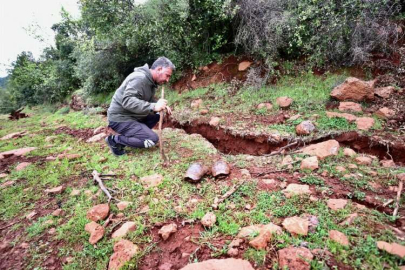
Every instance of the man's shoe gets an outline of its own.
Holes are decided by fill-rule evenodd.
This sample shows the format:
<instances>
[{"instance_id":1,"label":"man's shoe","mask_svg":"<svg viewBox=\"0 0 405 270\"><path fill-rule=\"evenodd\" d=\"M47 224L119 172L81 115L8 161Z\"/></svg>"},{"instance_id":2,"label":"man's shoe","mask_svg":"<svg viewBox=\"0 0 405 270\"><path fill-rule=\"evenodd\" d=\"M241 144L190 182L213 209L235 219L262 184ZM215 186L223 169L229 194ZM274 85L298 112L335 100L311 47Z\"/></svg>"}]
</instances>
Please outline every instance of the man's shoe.
<instances>
[{"instance_id":1,"label":"man's shoe","mask_svg":"<svg viewBox=\"0 0 405 270\"><path fill-rule=\"evenodd\" d=\"M114 141L114 137L115 136L111 135L107 137L106 136L105 140L110 149L115 156L120 156L125 154L124 145L117 143Z\"/></svg>"}]
</instances>

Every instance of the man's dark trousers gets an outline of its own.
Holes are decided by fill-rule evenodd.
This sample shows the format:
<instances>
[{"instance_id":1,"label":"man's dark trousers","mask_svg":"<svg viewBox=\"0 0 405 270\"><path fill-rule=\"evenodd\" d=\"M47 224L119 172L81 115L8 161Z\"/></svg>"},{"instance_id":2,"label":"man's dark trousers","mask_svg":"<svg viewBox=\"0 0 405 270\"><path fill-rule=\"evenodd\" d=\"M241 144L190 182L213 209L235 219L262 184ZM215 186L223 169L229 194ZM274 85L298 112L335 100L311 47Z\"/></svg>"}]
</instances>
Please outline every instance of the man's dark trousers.
<instances>
[{"instance_id":1,"label":"man's dark trousers","mask_svg":"<svg viewBox=\"0 0 405 270\"><path fill-rule=\"evenodd\" d=\"M160 115L158 114L152 114L139 121L119 122L109 122L109 127L115 131L120 134L115 136L114 137L115 142L123 145L135 148L146 148L154 146L159 140L157 134L151 130L159 121Z\"/></svg>"}]
</instances>

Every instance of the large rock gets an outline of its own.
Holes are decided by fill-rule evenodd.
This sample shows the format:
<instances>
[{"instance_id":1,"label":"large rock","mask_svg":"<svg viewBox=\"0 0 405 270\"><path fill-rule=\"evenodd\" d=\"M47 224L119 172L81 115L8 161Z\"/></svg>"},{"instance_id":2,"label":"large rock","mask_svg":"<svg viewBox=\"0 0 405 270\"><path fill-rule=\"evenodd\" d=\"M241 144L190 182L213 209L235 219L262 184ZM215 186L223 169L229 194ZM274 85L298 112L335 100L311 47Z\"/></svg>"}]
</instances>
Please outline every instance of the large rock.
<instances>
[{"instance_id":1,"label":"large rock","mask_svg":"<svg viewBox=\"0 0 405 270\"><path fill-rule=\"evenodd\" d=\"M147 176L140 178L141 183L147 188L154 187L158 186L163 180L163 176L159 174L155 174L153 175Z\"/></svg>"},{"instance_id":2,"label":"large rock","mask_svg":"<svg viewBox=\"0 0 405 270\"><path fill-rule=\"evenodd\" d=\"M310 262L313 258L313 254L307 249L302 247L297 248L295 247L288 247L290 248L285 248L278 251L278 255L279 259L278 258L279 265L278 265L280 269L303 270L309 270L310 268Z\"/></svg>"},{"instance_id":3,"label":"large rock","mask_svg":"<svg viewBox=\"0 0 405 270\"><path fill-rule=\"evenodd\" d=\"M362 107L359 103L351 102L340 102L339 107L339 111L350 112L362 112Z\"/></svg>"},{"instance_id":4,"label":"large rock","mask_svg":"<svg viewBox=\"0 0 405 270\"><path fill-rule=\"evenodd\" d=\"M344 148L344 155L350 157L352 157L356 155L356 152L350 148Z\"/></svg>"},{"instance_id":5,"label":"large rock","mask_svg":"<svg viewBox=\"0 0 405 270\"><path fill-rule=\"evenodd\" d=\"M25 169L27 167L33 163L27 162L23 162L19 164L16 166L16 171L20 171Z\"/></svg>"},{"instance_id":6,"label":"large rock","mask_svg":"<svg viewBox=\"0 0 405 270\"><path fill-rule=\"evenodd\" d=\"M362 165L371 165L372 163L372 159L370 157L362 156L358 156L360 157L356 157L355 160L357 164Z\"/></svg>"},{"instance_id":7,"label":"large rock","mask_svg":"<svg viewBox=\"0 0 405 270\"><path fill-rule=\"evenodd\" d=\"M97 142L103 140L107 135L107 134L103 132L101 133L100 133L96 135L95 135L87 140L85 141L88 143Z\"/></svg>"},{"instance_id":8,"label":"large rock","mask_svg":"<svg viewBox=\"0 0 405 270\"><path fill-rule=\"evenodd\" d=\"M110 258L108 269L111 270L117 270L119 269L134 256L138 251L138 247L131 242L127 240L121 240L115 244L114 247L114 252L112 256Z\"/></svg>"},{"instance_id":9,"label":"large rock","mask_svg":"<svg viewBox=\"0 0 405 270\"><path fill-rule=\"evenodd\" d=\"M397 256L401 258L404 258L405 254L405 246L394 243L391 244L383 241L378 241L377 243L377 247L381 250L383 250L389 253Z\"/></svg>"},{"instance_id":10,"label":"large rock","mask_svg":"<svg viewBox=\"0 0 405 270\"><path fill-rule=\"evenodd\" d=\"M383 98L389 98L391 95L395 90L395 88L391 86L389 86L387 87L376 88L375 91L375 95L376 95Z\"/></svg>"},{"instance_id":11,"label":"large rock","mask_svg":"<svg viewBox=\"0 0 405 270\"><path fill-rule=\"evenodd\" d=\"M85 229L90 235L89 242L94 245L95 244L104 236L104 227L100 225L93 221L85 225Z\"/></svg>"},{"instance_id":12,"label":"large rock","mask_svg":"<svg viewBox=\"0 0 405 270\"><path fill-rule=\"evenodd\" d=\"M108 216L109 212L110 209L108 204L100 204L91 208L87 213L87 218L93 221L103 220Z\"/></svg>"},{"instance_id":13,"label":"large rock","mask_svg":"<svg viewBox=\"0 0 405 270\"><path fill-rule=\"evenodd\" d=\"M3 152L0 153L0 160L4 158L10 157L14 155L15 156L24 156L30 152L35 150L38 148L36 147L25 147L27 148L23 148L11 150Z\"/></svg>"},{"instance_id":14,"label":"large rock","mask_svg":"<svg viewBox=\"0 0 405 270\"><path fill-rule=\"evenodd\" d=\"M324 142L316 144L311 145L302 149L302 153L313 156L317 156L321 160L329 156L337 155L338 153L339 148L339 144L340 143L335 140L329 140Z\"/></svg>"},{"instance_id":15,"label":"large rock","mask_svg":"<svg viewBox=\"0 0 405 270\"><path fill-rule=\"evenodd\" d=\"M216 215L214 213L210 212L209 212L204 215L204 216L201 220L202 225L206 227L210 228L215 224L216 220Z\"/></svg>"},{"instance_id":16,"label":"large rock","mask_svg":"<svg viewBox=\"0 0 405 270\"><path fill-rule=\"evenodd\" d=\"M238 67L238 71L244 71L246 70L251 66L252 62L248 61L244 61L240 63L239 63Z\"/></svg>"},{"instance_id":17,"label":"large rock","mask_svg":"<svg viewBox=\"0 0 405 270\"><path fill-rule=\"evenodd\" d=\"M343 118L347 120L349 122L353 122L357 120L357 117L354 115L347 113L328 112L326 112L327 117L330 118Z\"/></svg>"},{"instance_id":18,"label":"large rock","mask_svg":"<svg viewBox=\"0 0 405 270\"><path fill-rule=\"evenodd\" d=\"M248 261L240 259L229 258L227 259L213 259L201 262L189 264L179 270L254 270L254 269Z\"/></svg>"},{"instance_id":19,"label":"large rock","mask_svg":"<svg viewBox=\"0 0 405 270\"><path fill-rule=\"evenodd\" d=\"M386 107L382 107L384 108L381 108L375 112L375 115L380 118L384 119L388 119L394 117L395 115L395 111Z\"/></svg>"},{"instance_id":20,"label":"large rock","mask_svg":"<svg viewBox=\"0 0 405 270\"><path fill-rule=\"evenodd\" d=\"M305 169L314 170L319 168L318 159L318 157L314 156L313 157L309 157L302 160L300 168L304 170Z\"/></svg>"},{"instance_id":21,"label":"large rock","mask_svg":"<svg viewBox=\"0 0 405 270\"><path fill-rule=\"evenodd\" d=\"M341 232L340 232L336 230L333 230L329 231L329 238L334 241L344 246L348 247L349 245L349 241L346 235Z\"/></svg>"},{"instance_id":22,"label":"large rock","mask_svg":"<svg viewBox=\"0 0 405 270\"><path fill-rule=\"evenodd\" d=\"M136 223L134 222L126 222L117 230L112 234L112 238L118 238L123 237L128 233L132 231L135 231L136 227Z\"/></svg>"},{"instance_id":23,"label":"large rock","mask_svg":"<svg viewBox=\"0 0 405 270\"><path fill-rule=\"evenodd\" d=\"M308 230L309 224L308 219L306 219L298 217L294 216L296 217L290 217L285 219L282 224L284 228L294 236L297 235L306 235L308 234Z\"/></svg>"},{"instance_id":24,"label":"large rock","mask_svg":"<svg viewBox=\"0 0 405 270\"><path fill-rule=\"evenodd\" d=\"M295 195L302 195L311 194L311 192L308 185L294 184L289 184L286 189L282 191L287 198L289 198Z\"/></svg>"},{"instance_id":25,"label":"large rock","mask_svg":"<svg viewBox=\"0 0 405 270\"><path fill-rule=\"evenodd\" d=\"M296 126L296 134L299 135L308 135L312 133L315 129L315 128L314 124L310 121L304 121L302 122Z\"/></svg>"},{"instance_id":26,"label":"large rock","mask_svg":"<svg viewBox=\"0 0 405 270\"><path fill-rule=\"evenodd\" d=\"M286 96L282 97L280 97L276 99L276 103L280 106L279 107L284 109L289 108L293 101L293 99Z\"/></svg>"},{"instance_id":27,"label":"large rock","mask_svg":"<svg viewBox=\"0 0 405 270\"><path fill-rule=\"evenodd\" d=\"M356 119L356 121L357 129L362 130L368 130L374 126L375 120L373 118L367 117L360 117Z\"/></svg>"},{"instance_id":28,"label":"large rock","mask_svg":"<svg viewBox=\"0 0 405 270\"><path fill-rule=\"evenodd\" d=\"M333 89L331 93L331 97L335 98L341 101L348 100L362 101L365 100L374 100L374 81L370 81L366 82L353 77L349 77L341 84Z\"/></svg>"},{"instance_id":29,"label":"large rock","mask_svg":"<svg viewBox=\"0 0 405 270\"><path fill-rule=\"evenodd\" d=\"M343 199L330 199L327 201L327 205L330 209L335 210L343 209L346 205L347 204L347 200Z\"/></svg>"},{"instance_id":30,"label":"large rock","mask_svg":"<svg viewBox=\"0 0 405 270\"><path fill-rule=\"evenodd\" d=\"M170 236L173 233L177 232L177 225L173 223L172 224L166 225L161 228L158 232L158 234L164 239L162 240L167 240Z\"/></svg>"}]
</instances>

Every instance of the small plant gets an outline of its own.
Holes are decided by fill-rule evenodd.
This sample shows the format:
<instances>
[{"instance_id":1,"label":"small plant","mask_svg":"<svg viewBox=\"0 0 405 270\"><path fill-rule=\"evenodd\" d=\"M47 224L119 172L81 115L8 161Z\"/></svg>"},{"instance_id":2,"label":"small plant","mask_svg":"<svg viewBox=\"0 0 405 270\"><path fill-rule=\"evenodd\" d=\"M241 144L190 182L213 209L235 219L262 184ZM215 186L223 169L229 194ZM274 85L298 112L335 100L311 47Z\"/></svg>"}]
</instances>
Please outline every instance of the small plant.
<instances>
[{"instance_id":1,"label":"small plant","mask_svg":"<svg viewBox=\"0 0 405 270\"><path fill-rule=\"evenodd\" d=\"M324 180L318 177L311 175L298 179L300 180L300 182L312 185L315 185L324 186Z\"/></svg>"}]
</instances>

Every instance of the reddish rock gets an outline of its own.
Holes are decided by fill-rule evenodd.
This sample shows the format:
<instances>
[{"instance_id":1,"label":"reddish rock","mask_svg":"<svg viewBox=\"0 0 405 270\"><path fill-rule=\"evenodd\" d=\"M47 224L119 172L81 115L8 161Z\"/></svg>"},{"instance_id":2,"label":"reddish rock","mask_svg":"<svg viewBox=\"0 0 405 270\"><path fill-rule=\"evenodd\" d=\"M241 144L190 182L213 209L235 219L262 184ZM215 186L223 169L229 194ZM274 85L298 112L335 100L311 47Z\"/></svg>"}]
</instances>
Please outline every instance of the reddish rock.
<instances>
[{"instance_id":1,"label":"reddish rock","mask_svg":"<svg viewBox=\"0 0 405 270\"><path fill-rule=\"evenodd\" d=\"M314 170L319 168L318 159L318 157L314 156L313 157L309 157L302 160L300 168L303 170L305 169Z\"/></svg>"},{"instance_id":2,"label":"reddish rock","mask_svg":"<svg viewBox=\"0 0 405 270\"><path fill-rule=\"evenodd\" d=\"M5 178L9 175L5 173L0 173L0 179Z\"/></svg>"},{"instance_id":3,"label":"reddish rock","mask_svg":"<svg viewBox=\"0 0 405 270\"><path fill-rule=\"evenodd\" d=\"M203 100L201 99L196 99L198 100L193 100L191 103L191 108L196 109L200 108L202 106Z\"/></svg>"},{"instance_id":4,"label":"reddish rock","mask_svg":"<svg viewBox=\"0 0 405 270\"><path fill-rule=\"evenodd\" d=\"M330 199L327 201L327 205L330 209L335 210L343 209L346 205L347 204L347 200L343 199Z\"/></svg>"},{"instance_id":5,"label":"reddish rock","mask_svg":"<svg viewBox=\"0 0 405 270\"><path fill-rule=\"evenodd\" d=\"M163 180L163 176L159 174L155 174L153 175L147 176L140 178L140 182L147 188L155 187L159 185Z\"/></svg>"},{"instance_id":6,"label":"reddish rock","mask_svg":"<svg viewBox=\"0 0 405 270\"><path fill-rule=\"evenodd\" d=\"M59 159L63 159L65 158L69 160L75 160L81 157L81 155L79 154L70 154L62 153L64 154L60 154L56 157Z\"/></svg>"},{"instance_id":7,"label":"reddish rock","mask_svg":"<svg viewBox=\"0 0 405 270\"><path fill-rule=\"evenodd\" d=\"M237 257L239 254L239 250L236 248L230 248L227 253L228 256L233 257Z\"/></svg>"},{"instance_id":8,"label":"reddish rock","mask_svg":"<svg viewBox=\"0 0 405 270\"><path fill-rule=\"evenodd\" d=\"M206 227L210 228L215 224L216 220L216 215L214 213L210 212L209 212L204 215L204 216L201 220L202 225Z\"/></svg>"},{"instance_id":9,"label":"reddish rock","mask_svg":"<svg viewBox=\"0 0 405 270\"><path fill-rule=\"evenodd\" d=\"M307 249L302 247L297 248L295 247L288 247L290 248L285 248L278 251L278 255L279 259L278 258L279 265L278 265L280 269L303 270L309 270L310 268L310 261L312 261L313 257L312 253Z\"/></svg>"},{"instance_id":10,"label":"reddish rock","mask_svg":"<svg viewBox=\"0 0 405 270\"><path fill-rule=\"evenodd\" d=\"M362 106L360 104L353 102L340 102L339 107L339 111L350 112L362 112Z\"/></svg>"},{"instance_id":11,"label":"reddish rock","mask_svg":"<svg viewBox=\"0 0 405 270\"><path fill-rule=\"evenodd\" d=\"M282 231L281 227L278 226L272 223L268 223L270 224L263 225L259 225L259 235L257 236L249 242L249 245L256 249L264 249L267 247L268 243L271 239L273 234L278 233L276 234L280 234Z\"/></svg>"},{"instance_id":12,"label":"reddish rock","mask_svg":"<svg viewBox=\"0 0 405 270\"><path fill-rule=\"evenodd\" d=\"M103 132L102 133L98 133L100 134L95 135L87 140L85 141L88 143L97 142L103 140L106 136L107 138L107 134Z\"/></svg>"},{"instance_id":13,"label":"reddish rock","mask_svg":"<svg viewBox=\"0 0 405 270\"><path fill-rule=\"evenodd\" d=\"M261 103L257 106L257 110L258 109L266 108L267 111L272 110L273 106L271 103Z\"/></svg>"},{"instance_id":14,"label":"reddish rock","mask_svg":"<svg viewBox=\"0 0 405 270\"><path fill-rule=\"evenodd\" d=\"M48 230L48 234L51 234L52 235L56 233L56 228L50 228L52 229Z\"/></svg>"},{"instance_id":15,"label":"reddish rock","mask_svg":"<svg viewBox=\"0 0 405 270\"><path fill-rule=\"evenodd\" d=\"M248 61L244 61L240 63L239 63L238 67L238 71L244 71L246 70L251 66L252 62Z\"/></svg>"},{"instance_id":16,"label":"reddish rock","mask_svg":"<svg viewBox=\"0 0 405 270\"><path fill-rule=\"evenodd\" d=\"M289 198L295 195L300 195L311 194L311 192L308 185L293 184L289 184L286 189L282 191L287 198Z\"/></svg>"},{"instance_id":17,"label":"reddish rock","mask_svg":"<svg viewBox=\"0 0 405 270\"><path fill-rule=\"evenodd\" d=\"M342 166L336 166L335 169L336 171L342 173L342 172L346 172L346 168Z\"/></svg>"},{"instance_id":18,"label":"reddish rock","mask_svg":"<svg viewBox=\"0 0 405 270\"><path fill-rule=\"evenodd\" d=\"M195 81L197 78L195 74L193 74L191 81Z\"/></svg>"},{"instance_id":19,"label":"reddish rock","mask_svg":"<svg viewBox=\"0 0 405 270\"><path fill-rule=\"evenodd\" d=\"M123 237L128 233L132 231L135 231L136 227L136 226L135 222L125 222L121 227L112 234L112 238L118 238Z\"/></svg>"},{"instance_id":20,"label":"reddish rock","mask_svg":"<svg viewBox=\"0 0 405 270\"><path fill-rule=\"evenodd\" d=\"M380 163L382 167L389 168L394 168L396 166L394 161L392 160L381 160Z\"/></svg>"},{"instance_id":21,"label":"reddish rock","mask_svg":"<svg viewBox=\"0 0 405 270\"><path fill-rule=\"evenodd\" d=\"M210 120L209 125L214 126L212 127L216 127L220 124L221 118L217 117L212 117Z\"/></svg>"},{"instance_id":22,"label":"reddish rock","mask_svg":"<svg viewBox=\"0 0 405 270\"><path fill-rule=\"evenodd\" d=\"M87 218L91 220L97 222L95 221L103 220L108 216L109 212L110 209L108 204L100 204L91 208L87 213Z\"/></svg>"},{"instance_id":23,"label":"reddish rock","mask_svg":"<svg viewBox=\"0 0 405 270\"><path fill-rule=\"evenodd\" d=\"M338 99L339 101L350 100L360 101L367 100L374 100L374 81L370 81L366 82L353 77L349 77L341 84L333 89L331 93L331 97Z\"/></svg>"},{"instance_id":24,"label":"reddish rock","mask_svg":"<svg viewBox=\"0 0 405 270\"><path fill-rule=\"evenodd\" d=\"M375 120L373 118L367 117L358 117L356 121L357 128L360 130L368 130L374 126Z\"/></svg>"},{"instance_id":25,"label":"reddish rock","mask_svg":"<svg viewBox=\"0 0 405 270\"><path fill-rule=\"evenodd\" d=\"M189 264L179 270L254 270L254 269L248 261L240 259L228 258L226 259L212 259L196 263Z\"/></svg>"},{"instance_id":26,"label":"reddish rock","mask_svg":"<svg viewBox=\"0 0 405 270\"><path fill-rule=\"evenodd\" d=\"M317 156L321 160L329 156L337 155L338 154L339 146L340 148L339 143L335 140L329 140L324 142L308 146L301 150L303 152L302 153L313 156Z\"/></svg>"},{"instance_id":27,"label":"reddish rock","mask_svg":"<svg viewBox=\"0 0 405 270\"><path fill-rule=\"evenodd\" d=\"M282 97L280 97L276 99L276 103L280 106L278 107L285 109L290 107L293 101L294 100L286 96Z\"/></svg>"},{"instance_id":28,"label":"reddish rock","mask_svg":"<svg viewBox=\"0 0 405 270\"><path fill-rule=\"evenodd\" d=\"M327 117L330 118L343 118L347 120L349 122L353 122L357 120L357 117L354 115L347 113L328 112L326 112Z\"/></svg>"},{"instance_id":29,"label":"reddish rock","mask_svg":"<svg viewBox=\"0 0 405 270\"><path fill-rule=\"evenodd\" d=\"M65 186L63 185L59 186L54 188L48 189L45 190L45 193L50 194L60 194L65 190Z\"/></svg>"},{"instance_id":30,"label":"reddish rock","mask_svg":"<svg viewBox=\"0 0 405 270\"><path fill-rule=\"evenodd\" d=\"M350 157L352 157L356 155L356 152L353 150L349 148L344 148L344 155Z\"/></svg>"},{"instance_id":31,"label":"reddish rock","mask_svg":"<svg viewBox=\"0 0 405 270\"><path fill-rule=\"evenodd\" d=\"M298 114L292 116L287 120L290 121L294 121L300 118L302 115Z\"/></svg>"},{"instance_id":32,"label":"reddish rock","mask_svg":"<svg viewBox=\"0 0 405 270\"><path fill-rule=\"evenodd\" d=\"M14 181L9 180L11 181L7 181L1 184L0 187L5 188L13 185L14 183Z\"/></svg>"},{"instance_id":33,"label":"reddish rock","mask_svg":"<svg viewBox=\"0 0 405 270\"><path fill-rule=\"evenodd\" d=\"M298 217L294 216L296 217L290 217L285 219L282 224L284 228L294 236L297 235L306 235L308 234L308 230L309 224L308 219L306 219Z\"/></svg>"},{"instance_id":34,"label":"reddish rock","mask_svg":"<svg viewBox=\"0 0 405 270\"><path fill-rule=\"evenodd\" d=\"M115 244L114 247L114 252L110 259L108 267L108 270L117 270L121 268L125 263L132 259L138 251L138 247L131 242L127 240L121 240Z\"/></svg>"},{"instance_id":35,"label":"reddish rock","mask_svg":"<svg viewBox=\"0 0 405 270\"><path fill-rule=\"evenodd\" d=\"M57 217L61 215L63 210L61 209L57 209L52 212L52 216L56 216Z\"/></svg>"},{"instance_id":36,"label":"reddish rock","mask_svg":"<svg viewBox=\"0 0 405 270\"><path fill-rule=\"evenodd\" d=\"M360 156L355 158L355 162L360 165L371 165L372 163L372 159L369 157L364 156Z\"/></svg>"},{"instance_id":37,"label":"reddish rock","mask_svg":"<svg viewBox=\"0 0 405 270\"><path fill-rule=\"evenodd\" d=\"M26 219L31 220L37 215L37 213L35 210L26 215Z\"/></svg>"},{"instance_id":38,"label":"reddish rock","mask_svg":"<svg viewBox=\"0 0 405 270\"><path fill-rule=\"evenodd\" d=\"M25 169L27 167L33 163L27 162L23 162L19 164L16 166L16 171L20 171Z\"/></svg>"},{"instance_id":39,"label":"reddish rock","mask_svg":"<svg viewBox=\"0 0 405 270\"><path fill-rule=\"evenodd\" d=\"M80 195L81 191L77 189L73 189L70 194L72 196L76 196Z\"/></svg>"},{"instance_id":40,"label":"reddish rock","mask_svg":"<svg viewBox=\"0 0 405 270\"><path fill-rule=\"evenodd\" d=\"M378 241L377 243L377 247L381 250L383 250L389 253L397 256L401 258L403 258L405 255L405 246L394 243L391 244L383 241Z\"/></svg>"},{"instance_id":41,"label":"reddish rock","mask_svg":"<svg viewBox=\"0 0 405 270\"><path fill-rule=\"evenodd\" d=\"M289 155L288 155L284 157L281 163L282 168L283 167L291 164L294 162L291 156Z\"/></svg>"},{"instance_id":42,"label":"reddish rock","mask_svg":"<svg viewBox=\"0 0 405 270\"><path fill-rule=\"evenodd\" d=\"M350 225L354 222L353 221L358 217L358 214L356 213L352 213L354 214L350 214L345 220L338 224L341 226Z\"/></svg>"},{"instance_id":43,"label":"reddish rock","mask_svg":"<svg viewBox=\"0 0 405 270\"><path fill-rule=\"evenodd\" d=\"M117 208L121 211L127 208L131 203L132 202L122 201L118 203L117 204Z\"/></svg>"},{"instance_id":44,"label":"reddish rock","mask_svg":"<svg viewBox=\"0 0 405 270\"><path fill-rule=\"evenodd\" d=\"M358 169L358 166L354 164L349 164L348 167L350 169Z\"/></svg>"},{"instance_id":45,"label":"reddish rock","mask_svg":"<svg viewBox=\"0 0 405 270\"><path fill-rule=\"evenodd\" d=\"M296 134L299 135L308 135L315 131L315 127L311 121L304 121L302 122L296 126Z\"/></svg>"},{"instance_id":46,"label":"reddish rock","mask_svg":"<svg viewBox=\"0 0 405 270\"><path fill-rule=\"evenodd\" d=\"M105 229L104 231L104 227L100 225L93 221L85 225L85 230L89 233L90 233L89 243L93 245L97 243L104 235Z\"/></svg>"},{"instance_id":47,"label":"reddish rock","mask_svg":"<svg viewBox=\"0 0 405 270\"><path fill-rule=\"evenodd\" d=\"M24 156L32 151L36 150L38 148L36 147L25 147L27 148L23 148L11 150L3 152L0 153L0 160L2 159L1 157L5 158L8 157L15 155L16 156Z\"/></svg>"},{"instance_id":48,"label":"reddish rock","mask_svg":"<svg viewBox=\"0 0 405 270\"><path fill-rule=\"evenodd\" d=\"M15 138L19 138L27 134L27 132L25 131L21 132L17 132L6 135L0 138L0 142L1 141L7 140Z\"/></svg>"},{"instance_id":49,"label":"reddish rock","mask_svg":"<svg viewBox=\"0 0 405 270\"><path fill-rule=\"evenodd\" d=\"M381 108L375 112L375 115L380 118L384 119L388 119L394 117L395 115L395 111L386 107L382 107L384 108Z\"/></svg>"},{"instance_id":50,"label":"reddish rock","mask_svg":"<svg viewBox=\"0 0 405 270\"><path fill-rule=\"evenodd\" d=\"M209 110L207 109L202 109L201 111L200 109L200 114L203 115L205 115L209 113Z\"/></svg>"},{"instance_id":51,"label":"reddish rock","mask_svg":"<svg viewBox=\"0 0 405 270\"><path fill-rule=\"evenodd\" d=\"M330 230L329 233L329 238L334 241L344 246L348 247L349 245L349 241L346 235L341 232L340 232L336 230Z\"/></svg>"},{"instance_id":52,"label":"reddish rock","mask_svg":"<svg viewBox=\"0 0 405 270\"><path fill-rule=\"evenodd\" d=\"M378 96L384 98L389 98L391 95L395 90L395 88L391 86L386 87L376 88L374 93Z\"/></svg>"},{"instance_id":53,"label":"reddish rock","mask_svg":"<svg viewBox=\"0 0 405 270\"><path fill-rule=\"evenodd\" d=\"M161 228L158 233L164 239L162 240L167 240L170 236L173 233L177 232L177 225L173 223L172 224L166 225Z\"/></svg>"}]
</instances>

